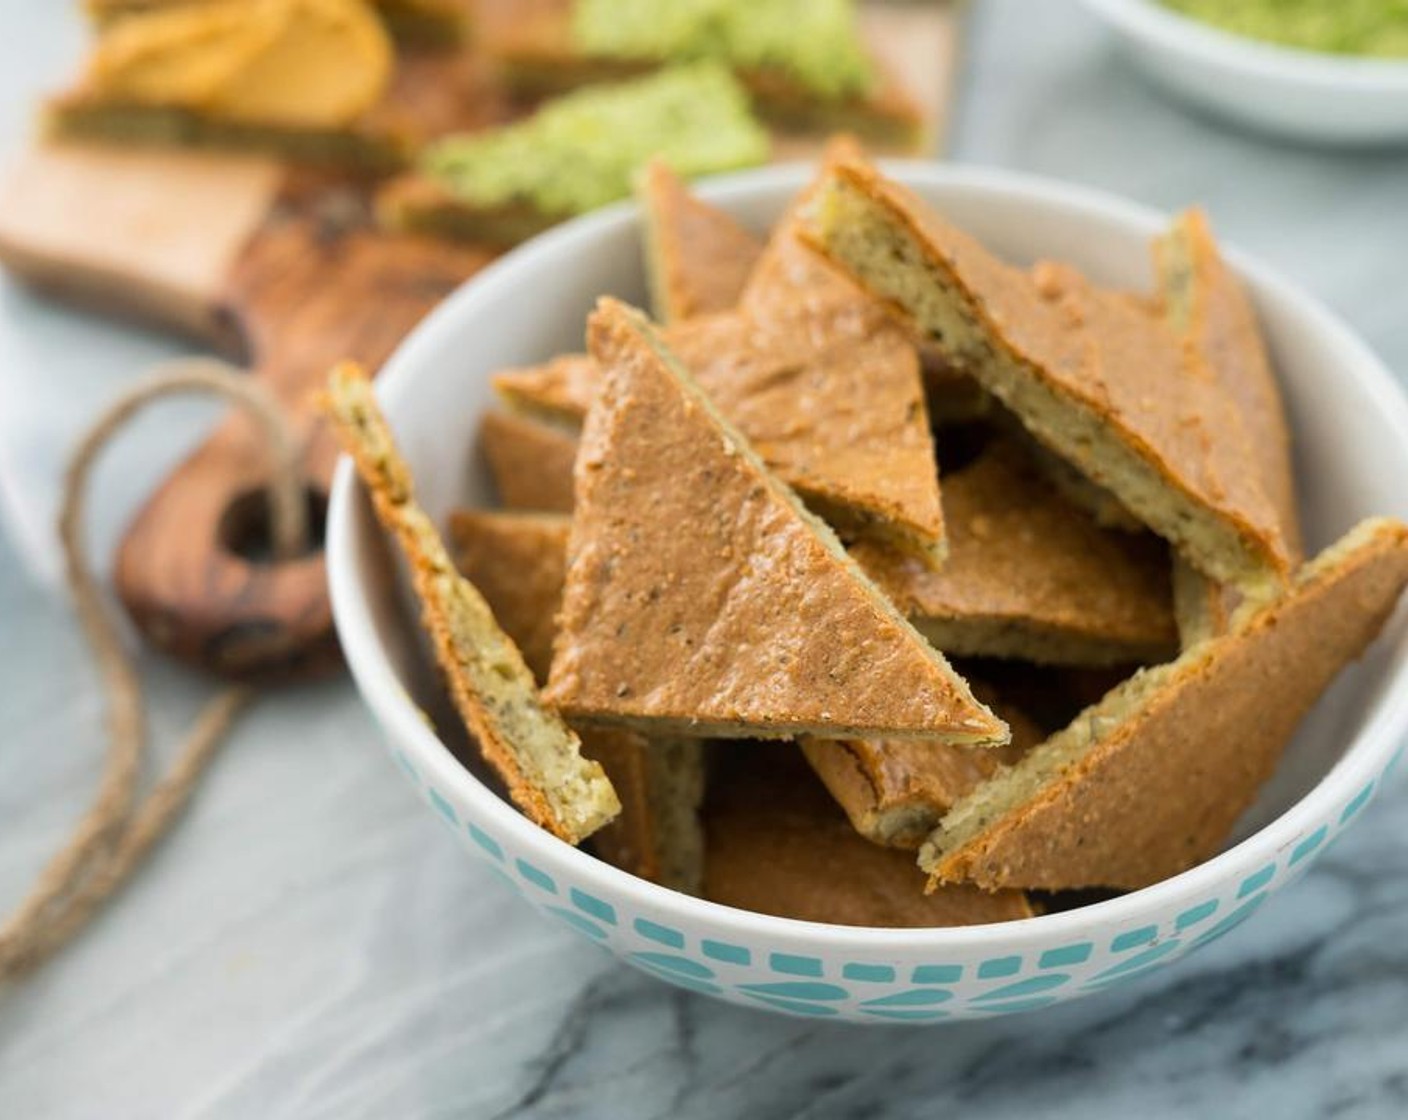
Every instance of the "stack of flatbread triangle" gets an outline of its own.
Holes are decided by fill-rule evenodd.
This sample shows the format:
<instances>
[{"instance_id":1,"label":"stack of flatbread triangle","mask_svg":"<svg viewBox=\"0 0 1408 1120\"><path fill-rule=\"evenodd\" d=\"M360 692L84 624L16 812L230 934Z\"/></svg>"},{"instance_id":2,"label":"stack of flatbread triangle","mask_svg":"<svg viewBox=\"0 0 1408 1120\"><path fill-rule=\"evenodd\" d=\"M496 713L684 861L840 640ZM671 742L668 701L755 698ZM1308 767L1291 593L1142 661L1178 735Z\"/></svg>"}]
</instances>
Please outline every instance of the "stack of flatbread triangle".
<instances>
[{"instance_id":1,"label":"stack of flatbread triangle","mask_svg":"<svg viewBox=\"0 0 1408 1120\"><path fill-rule=\"evenodd\" d=\"M468 725L516 804L540 825L637 875L734 906L813 920L880 926L944 925L1029 917L1032 890L1136 889L1187 869L1219 851L1318 695L1375 638L1408 580L1408 527L1371 519L1305 563L1284 405L1252 306L1197 211L1180 216L1154 246L1154 292L1107 291L1060 262L1021 269L1000 261L841 141L766 239L699 199L664 166L651 167L639 186L653 315L604 297L587 319L584 350L495 376L501 406L484 417L480 444L504 509L457 511L448 550L422 515L365 383L345 370L334 377L327 405L408 560L442 668Z\"/></svg>"}]
</instances>

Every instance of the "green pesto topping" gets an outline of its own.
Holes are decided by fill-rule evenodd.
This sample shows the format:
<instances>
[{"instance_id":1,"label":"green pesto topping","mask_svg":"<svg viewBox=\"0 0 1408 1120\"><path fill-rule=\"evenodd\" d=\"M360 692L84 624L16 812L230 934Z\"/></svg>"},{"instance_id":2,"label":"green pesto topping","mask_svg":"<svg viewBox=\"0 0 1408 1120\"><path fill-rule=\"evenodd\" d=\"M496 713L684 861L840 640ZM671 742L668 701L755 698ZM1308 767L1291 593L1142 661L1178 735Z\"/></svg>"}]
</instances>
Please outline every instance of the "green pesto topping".
<instances>
[{"instance_id":1,"label":"green pesto topping","mask_svg":"<svg viewBox=\"0 0 1408 1120\"><path fill-rule=\"evenodd\" d=\"M1408 58L1408 0L1204 0L1163 0L1168 7L1229 32L1290 47L1328 53L1386 58Z\"/></svg>"},{"instance_id":2,"label":"green pesto topping","mask_svg":"<svg viewBox=\"0 0 1408 1120\"><path fill-rule=\"evenodd\" d=\"M577 47L588 54L637 59L677 61L699 59L717 60L737 69L780 72L818 96L834 100L865 93L874 79L871 63L858 39L853 0L574 0L572 31Z\"/></svg>"},{"instance_id":3,"label":"green pesto topping","mask_svg":"<svg viewBox=\"0 0 1408 1120\"><path fill-rule=\"evenodd\" d=\"M422 157L422 169L463 201L483 207L523 204L550 215L573 215L630 195L635 172L655 155L685 177L759 164L769 156L769 136L750 113L746 94L729 72L713 64L673 68L630 82L586 88L550 103L525 121L489 132L448 137L430 146Z\"/></svg>"}]
</instances>

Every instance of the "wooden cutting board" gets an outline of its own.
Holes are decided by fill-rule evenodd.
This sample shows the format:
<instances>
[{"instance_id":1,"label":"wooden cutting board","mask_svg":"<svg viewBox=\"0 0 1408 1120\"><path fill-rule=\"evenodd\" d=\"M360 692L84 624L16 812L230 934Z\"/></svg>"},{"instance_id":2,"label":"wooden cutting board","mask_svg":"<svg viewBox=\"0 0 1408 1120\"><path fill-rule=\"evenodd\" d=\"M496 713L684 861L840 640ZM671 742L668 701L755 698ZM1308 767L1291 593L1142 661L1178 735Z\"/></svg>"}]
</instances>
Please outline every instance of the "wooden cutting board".
<instances>
[{"instance_id":1,"label":"wooden cutting board","mask_svg":"<svg viewBox=\"0 0 1408 1120\"><path fill-rule=\"evenodd\" d=\"M369 189L287 173L270 161L230 156L38 144L18 162L0 188L0 262L21 279L79 306L134 318L192 339L247 366L283 405L301 440L310 502L317 511L329 484L336 451L310 407L310 396L335 361L350 357L376 370L401 339L441 298L492 258L487 250L385 233L370 223ZM158 648L225 677L283 679L317 673L338 663L321 550L294 561L274 564L261 555L266 461L249 420L233 414L167 478L131 523L121 544L116 571L117 591L138 627ZM945 135L959 43L957 9L951 5L882 3L864 8L866 38L932 115L932 135ZM404 68L398 94L437 130L486 124L509 112L478 68L432 61ZM820 152L819 140L780 143L778 158L807 158Z\"/></svg>"},{"instance_id":2,"label":"wooden cutting board","mask_svg":"<svg viewBox=\"0 0 1408 1120\"><path fill-rule=\"evenodd\" d=\"M492 257L483 249L388 234L372 227L365 190L293 181L271 164L218 157L187 157L44 147L31 153L0 196L0 256L17 275L82 305L134 316L202 341L247 367L282 405L300 442L310 501L319 524L337 450L311 408L311 393L334 363L349 356L375 369L424 314ZM183 660L229 677L281 677L315 674L338 663L321 551L279 564L262 557L267 456L250 419L234 412L161 485L127 529L117 558L116 589L138 627L156 645Z\"/></svg>"},{"instance_id":3,"label":"wooden cutting board","mask_svg":"<svg viewBox=\"0 0 1408 1120\"><path fill-rule=\"evenodd\" d=\"M311 408L311 394L334 363L348 357L376 370L400 340L435 304L493 257L489 250L386 233L371 222L371 185L287 171L274 162L249 157L40 143L25 154L0 186L0 261L16 276L71 303L131 318L197 341L246 367L282 404L301 444L310 501L320 518L336 453ZM139 628L155 645L185 661L229 677L290 677L322 672L338 663L321 550L288 563L271 563L261 554L267 462L249 419L233 414L165 480L127 529L116 562L116 590ZM511 111L486 66L470 55L427 55L403 61L387 103L435 132L481 126L504 118Z\"/></svg>"}]
</instances>

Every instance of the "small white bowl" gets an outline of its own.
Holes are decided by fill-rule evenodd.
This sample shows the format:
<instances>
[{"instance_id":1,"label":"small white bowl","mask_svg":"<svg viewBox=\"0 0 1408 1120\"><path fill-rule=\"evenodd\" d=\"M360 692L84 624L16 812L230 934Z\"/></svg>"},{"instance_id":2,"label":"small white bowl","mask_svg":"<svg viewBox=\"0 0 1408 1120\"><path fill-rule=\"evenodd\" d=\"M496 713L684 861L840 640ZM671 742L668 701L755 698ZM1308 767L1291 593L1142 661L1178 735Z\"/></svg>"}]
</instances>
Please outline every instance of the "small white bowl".
<instances>
[{"instance_id":1,"label":"small white bowl","mask_svg":"<svg viewBox=\"0 0 1408 1120\"><path fill-rule=\"evenodd\" d=\"M1000 925L919 930L872 929L799 922L731 909L654 886L607 865L537 829L462 765L420 712L441 706L387 549L348 461L335 477L326 550L337 626L352 673L404 772L460 841L538 908L657 977L735 1002L861 1022L929 1021L1027 1010L1093 991L1161 966L1231 929L1304 869L1365 806L1400 747L1407 724L1408 633L1400 617L1362 663L1350 669L1305 723L1277 775L1239 829L1238 843L1200 867L1149 888L1081 909ZM561 227L509 254L450 297L398 350L378 380L378 394L418 479L420 499L440 523L459 504L484 505L487 491L473 450L479 418L492 402L489 374L581 346L584 316L602 292L639 302L644 295L637 213L621 204ZM1239 254L1232 258L1253 292L1285 385L1297 438L1307 539L1317 550L1366 514L1408 515L1408 406L1383 366L1322 305ZM1037 179L918 163L894 163L887 169L996 251L1019 263L1045 257L1069 260L1106 284L1149 287L1148 240L1164 223L1162 216L1107 196ZM776 167L710 183L701 193L758 231L767 228L811 171Z\"/></svg>"},{"instance_id":2,"label":"small white bowl","mask_svg":"<svg viewBox=\"0 0 1408 1120\"><path fill-rule=\"evenodd\" d=\"M1321 143L1356 145L1382 144L1408 139L1408 61L1353 57L1295 49L1232 34L1169 9L1157 0L1085 0L1086 5L1113 29L1123 46L1155 81L1175 95L1213 114L1285 137Z\"/></svg>"}]
</instances>

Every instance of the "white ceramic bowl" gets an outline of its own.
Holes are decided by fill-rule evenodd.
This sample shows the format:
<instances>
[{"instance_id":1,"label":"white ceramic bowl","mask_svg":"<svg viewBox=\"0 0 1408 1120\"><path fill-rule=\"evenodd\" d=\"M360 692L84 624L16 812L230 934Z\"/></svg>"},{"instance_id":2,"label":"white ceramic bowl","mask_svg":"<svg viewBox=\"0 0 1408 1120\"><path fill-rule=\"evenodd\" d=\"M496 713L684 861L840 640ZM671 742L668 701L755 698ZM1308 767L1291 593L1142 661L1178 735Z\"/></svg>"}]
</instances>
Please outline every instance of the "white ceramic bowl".
<instances>
[{"instance_id":1,"label":"white ceramic bowl","mask_svg":"<svg viewBox=\"0 0 1408 1120\"><path fill-rule=\"evenodd\" d=\"M621 872L537 829L463 767L419 712L437 709L435 676L426 670L384 542L348 462L342 462L332 496L326 548L337 627L353 674L405 774L468 850L491 865L532 904L636 965L674 983L746 1004L865 1022L947 1019L1031 1009L1107 986L1163 965L1229 930L1300 873L1364 807L1399 749L1407 723L1408 636L1401 617L1361 664L1351 669L1308 719L1276 777L1242 825L1239 844L1194 870L1152 887L1086 908L1001 925L923 930L866 929L799 922L740 911L674 893ZM381 375L377 391L419 481L419 497L438 521L458 504L484 504L486 492L473 451L478 419L491 402L490 373L581 346L584 316L600 293L643 300L639 223L634 208L622 204L564 226L516 250L453 294L400 348ZM1408 515L1408 407L1378 361L1322 305L1239 254L1233 259L1254 292L1288 395L1296 434L1308 542L1318 549L1366 514ZM1162 216L1110 197L1037 179L918 163L895 163L888 169L998 252L1020 263L1044 256L1069 260L1109 285L1150 286L1147 240L1163 224ZM710 183L701 193L759 231L769 226L810 171L778 167Z\"/></svg>"},{"instance_id":2,"label":"white ceramic bowl","mask_svg":"<svg viewBox=\"0 0 1408 1120\"><path fill-rule=\"evenodd\" d=\"M1111 26L1121 43L1154 80L1179 97L1216 115L1289 138L1335 144L1380 144L1408 139L1408 62L1332 55L1283 47L1228 33L1169 9L1156 0L1085 0L1087 6Z\"/></svg>"}]
</instances>

